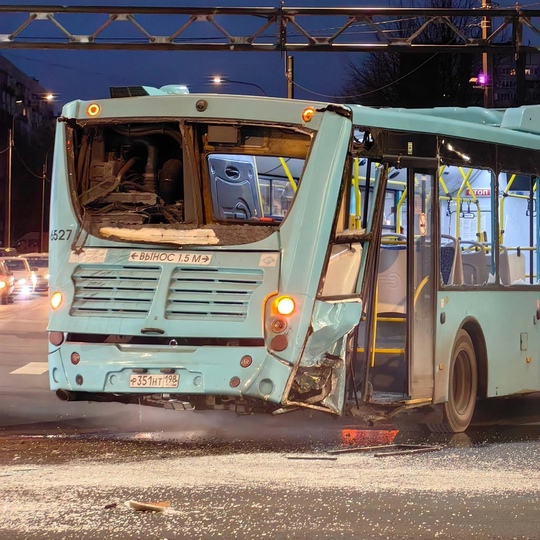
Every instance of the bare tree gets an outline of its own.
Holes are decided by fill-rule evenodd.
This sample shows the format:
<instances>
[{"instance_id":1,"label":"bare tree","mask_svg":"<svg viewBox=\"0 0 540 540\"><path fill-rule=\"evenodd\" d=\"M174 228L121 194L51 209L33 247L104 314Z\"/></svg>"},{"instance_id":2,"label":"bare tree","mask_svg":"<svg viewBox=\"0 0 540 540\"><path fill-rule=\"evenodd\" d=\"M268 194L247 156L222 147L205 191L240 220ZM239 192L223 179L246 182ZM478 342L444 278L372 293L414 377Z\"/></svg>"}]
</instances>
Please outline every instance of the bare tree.
<instances>
[{"instance_id":1,"label":"bare tree","mask_svg":"<svg viewBox=\"0 0 540 540\"><path fill-rule=\"evenodd\" d=\"M356 64L351 61L347 66L347 81L343 88L342 94L348 96L345 101L377 106L429 107L446 105L461 106L469 104L477 98L469 82L470 78L478 72L481 61L479 55L467 54L408 52L399 53L385 52L383 53L368 53L360 64ZM456 33L447 25L442 22L427 25L416 38L414 43L435 44L452 44L456 39ZM478 6L478 0L427 0L421 3L414 0L407 2L400 0L397 7L459 8L469 9ZM419 31L423 21L417 18L401 18L387 26L385 30L391 37L404 39ZM457 17L451 21L463 34L473 37L481 37L480 17L472 18Z\"/></svg>"}]
</instances>

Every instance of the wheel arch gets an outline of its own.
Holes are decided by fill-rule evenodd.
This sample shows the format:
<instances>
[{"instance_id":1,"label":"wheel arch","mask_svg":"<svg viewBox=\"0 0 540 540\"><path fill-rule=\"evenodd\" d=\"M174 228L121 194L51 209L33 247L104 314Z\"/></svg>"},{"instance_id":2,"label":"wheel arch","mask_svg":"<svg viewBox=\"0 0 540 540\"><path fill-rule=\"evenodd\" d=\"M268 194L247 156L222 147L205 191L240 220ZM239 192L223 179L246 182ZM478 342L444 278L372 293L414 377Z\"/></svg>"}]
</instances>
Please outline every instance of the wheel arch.
<instances>
[{"instance_id":1,"label":"wheel arch","mask_svg":"<svg viewBox=\"0 0 540 540\"><path fill-rule=\"evenodd\" d=\"M475 351L478 374L477 398L486 398L487 396L488 369L487 348L484 334L480 324L476 319L471 317L467 319L462 323L461 328L468 333L472 341Z\"/></svg>"}]
</instances>

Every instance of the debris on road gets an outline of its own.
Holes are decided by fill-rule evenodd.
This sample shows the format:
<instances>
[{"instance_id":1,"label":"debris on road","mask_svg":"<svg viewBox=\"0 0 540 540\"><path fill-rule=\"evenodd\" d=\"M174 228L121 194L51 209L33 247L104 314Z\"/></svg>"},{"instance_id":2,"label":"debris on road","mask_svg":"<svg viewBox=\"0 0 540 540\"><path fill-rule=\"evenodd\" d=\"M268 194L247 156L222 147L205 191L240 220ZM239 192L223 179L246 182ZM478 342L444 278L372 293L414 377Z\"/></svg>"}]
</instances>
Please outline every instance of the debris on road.
<instances>
[{"instance_id":1,"label":"debris on road","mask_svg":"<svg viewBox=\"0 0 540 540\"><path fill-rule=\"evenodd\" d=\"M292 460L337 460L337 457L330 456L326 455L287 455L286 458Z\"/></svg>"},{"instance_id":2,"label":"debris on road","mask_svg":"<svg viewBox=\"0 0 540 540\"><path fill-rule=\"evenodd\" d=\"M347 448L328 451L330 455L358 452L370 452L378 450L383 450L380 452L374 453L374 457L382 457L404 455L437 451L442 450L442 446L434 445L423 445L401 444L392 444L388 445L380 445L363 447Z\"/></svg>"},{"instance_id":3,"label":"debris on road","mask_svg":"<svg viewBox=\"0 0 540 540\"><path fill-rule=\"evenodd\" d=\"M124 503L128 507L138 511L149 512L165 512L169 508L170 504L169 502L152 502L152 503L129 500Z\"/></svg>"}]
</instances>

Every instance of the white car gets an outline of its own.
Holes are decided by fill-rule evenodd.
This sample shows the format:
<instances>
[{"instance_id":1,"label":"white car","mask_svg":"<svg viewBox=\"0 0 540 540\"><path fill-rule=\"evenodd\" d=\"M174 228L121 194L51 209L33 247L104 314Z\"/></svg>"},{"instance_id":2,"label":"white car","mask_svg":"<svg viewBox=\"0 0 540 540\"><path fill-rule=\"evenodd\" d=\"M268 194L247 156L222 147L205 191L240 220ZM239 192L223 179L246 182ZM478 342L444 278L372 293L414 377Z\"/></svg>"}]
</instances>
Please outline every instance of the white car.
<instances>
[{"instance_id":1,"label":"white car","mask_svg":"<svg viewBox=\"0 0 540 540\"><path fill-rule=\"evenodd\" d=\"M35 292L47 292L49 288L49 260L48 253L28 253L19 257L27 260L31 270L35 272L36 277Z\"/></svg>"},{"instance_id":2,"label":"white car","mask_svg":"<svg viewBox=\"0 0 540 540\"><path fill-rule=\"evenodd\" d=\"M0 260L4 262L4 264L13 275L15 282L14 295L19 295L25 297L29 296L34 293L35 287L37 281L36 274L32 271L28 262L25 258L17 257L1 257Z\"/></svg>"}]
</instances>

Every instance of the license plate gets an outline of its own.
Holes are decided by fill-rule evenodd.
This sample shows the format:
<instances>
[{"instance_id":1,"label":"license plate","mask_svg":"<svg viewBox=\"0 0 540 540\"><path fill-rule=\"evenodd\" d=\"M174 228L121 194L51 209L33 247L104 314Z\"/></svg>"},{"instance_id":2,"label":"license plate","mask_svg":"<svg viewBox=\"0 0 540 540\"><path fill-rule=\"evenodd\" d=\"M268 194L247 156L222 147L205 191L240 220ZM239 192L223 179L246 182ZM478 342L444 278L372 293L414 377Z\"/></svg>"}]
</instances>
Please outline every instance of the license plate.
<instances>
[{"instance_id":1,"label":"license plate","mask_svg":"<svg viewBox=\"0 0 540 540\"><path fill-rule=\"evenodd\" d=\"M179 384L179 374L131 374L129 384L130 388L177 388Z\"/></svg>"}]
</instances>

